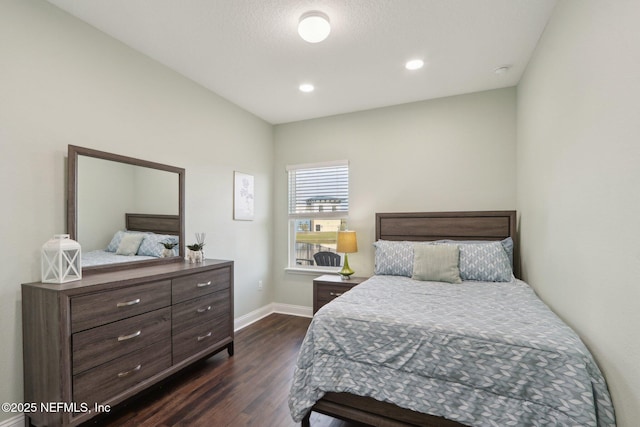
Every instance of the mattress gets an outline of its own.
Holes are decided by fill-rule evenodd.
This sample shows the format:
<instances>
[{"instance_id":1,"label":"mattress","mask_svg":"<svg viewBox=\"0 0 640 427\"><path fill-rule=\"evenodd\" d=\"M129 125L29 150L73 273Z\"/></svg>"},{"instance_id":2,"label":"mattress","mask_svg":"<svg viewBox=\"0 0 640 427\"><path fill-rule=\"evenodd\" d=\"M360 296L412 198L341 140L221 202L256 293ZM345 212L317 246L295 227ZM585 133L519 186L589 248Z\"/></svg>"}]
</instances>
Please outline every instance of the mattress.
<instances>
[{"instance_id":1,"label":"mattress","mask_svg":"<svg viewBox=\"0 0 640 427\"><path fill-rule=\"evenodd\" d=\"M416 281L406 277L392 276L375 276L320 309L314 317L302 345L295 370L289 397L289 405L293 419L298 422L326 392L346 392L375 399L420 412L443 417L471 426L615 426L614 410L605 381L592 356L575 332L549 309L526 283L515 279L511 282L465 282L458 284Z\"/></svg>"}]
</instances>

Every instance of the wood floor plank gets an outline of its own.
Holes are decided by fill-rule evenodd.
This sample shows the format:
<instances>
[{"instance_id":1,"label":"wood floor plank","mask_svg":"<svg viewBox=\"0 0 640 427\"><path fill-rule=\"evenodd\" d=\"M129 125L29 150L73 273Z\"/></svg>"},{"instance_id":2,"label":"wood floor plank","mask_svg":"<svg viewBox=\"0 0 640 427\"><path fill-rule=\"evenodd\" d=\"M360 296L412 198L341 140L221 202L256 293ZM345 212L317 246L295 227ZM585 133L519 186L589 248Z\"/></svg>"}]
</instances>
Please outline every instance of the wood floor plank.
<instances>
[{"instance_id":1,"label":"wood floor plank","mask_svg":"<svg viewBox=\"0 0 640 427\"><path fill-rule=\"evenodd\" d=\"M237 332L235 336L235 354L230 358L225 351L180 372L143 395L119 405L108 414L86 423L84 427L97 426L122 427L126 426L159 427L180 427L184 426L221 427L295 427L300 425L291 419L287 402L290 384L299 349L311 319L279 314L272 314ZM361 424L344 422L313 412L311 419L312 427L361 427Z\"/></svg>"}]
</instances>

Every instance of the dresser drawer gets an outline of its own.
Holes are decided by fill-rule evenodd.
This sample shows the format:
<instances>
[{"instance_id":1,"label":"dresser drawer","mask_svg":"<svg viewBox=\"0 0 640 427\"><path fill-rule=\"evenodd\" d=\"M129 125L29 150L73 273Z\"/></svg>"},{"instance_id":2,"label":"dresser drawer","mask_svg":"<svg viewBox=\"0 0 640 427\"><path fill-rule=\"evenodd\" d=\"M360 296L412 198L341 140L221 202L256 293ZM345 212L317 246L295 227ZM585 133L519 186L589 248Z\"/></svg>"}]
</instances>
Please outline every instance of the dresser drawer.
<instances>
[{"instance_id":1,"label":"dresser drawer","mask_svg":"<svg viewBox=\"0 0 640 427\"><path fill-rule=\"evenodd\" d=\"M187 329L173 336L173 364L177 363L201 351L202 351L224 339L231 336L231 329L230 318L227 314L213 318L213 321Z\"/></svg>"},{"instance_id":2,"label":"dresser drawer","mask_svg":"<svg viewBox=\"0 0 640 427\"><path fill-rule=\"evenodd\" d=\"M105 324L150 311L169 306L171 302L171 280L153 282L77 297L71 298L71 332L76 332Z\"/></svg>"},{"instance_id":3,"label":"dresser drawer","mask_svg":"<svg viewBox=\"0 0 640 427\"><path fill-rule=\"evenodd\" d=\"M172 307L172 333L175 334L200 324L209 323L215 318L223 314L228 314L230 309L229 290L224 290L193 299L177 304Z\"/></svg>"},{"instance_id":4,"label":"dresser drawer","mask_svg":"<svg viewBox=\"0 0 640 427\"><path fill-rule=\"evenodd\" d=\"M171 366L170 340L164 340L127 355L106 363L95 368L73 376L73 402L87 403L91 408L94 403L101 403L122 393L139 383L163 371Z\"/></svg>"},{"instance_id":5,"label":"dresser drawer","mask_svg":"<svg viewBox=\"0 0 640 427\"><path fill-rule=\"evenodd\" d=\"M172 300L174 304L181 302L207 294L229 288L231 279L229 268L223 268L190 275L175 279L173 279L172 286Z\"/></svg>"},{"instance_id":6,"label":"dresser drawer","mask_svg":"<svg viewBox=\"0 0 640 427\"><path fill-rule=\"evenodd\" d=\"M77 374L116 358L148 346L156 342L164 340L166 342L171 336L171 308L167 307L129 318L119 321L73 334L72 341L73 375Z\"/></svg>"}]
</instances>

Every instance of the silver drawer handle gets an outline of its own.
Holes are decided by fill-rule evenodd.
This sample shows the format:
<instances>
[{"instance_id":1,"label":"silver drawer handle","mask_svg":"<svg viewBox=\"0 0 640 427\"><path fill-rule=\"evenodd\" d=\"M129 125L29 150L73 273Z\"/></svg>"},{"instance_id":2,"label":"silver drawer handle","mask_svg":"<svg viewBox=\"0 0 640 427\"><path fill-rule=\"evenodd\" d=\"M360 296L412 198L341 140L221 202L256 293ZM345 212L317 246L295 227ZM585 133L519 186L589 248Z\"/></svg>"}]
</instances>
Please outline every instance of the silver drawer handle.
<instances>
[{"instance_id":1,"label":"silver drawer handle","mask_svg":"<svg viewBox=\"0 0 640 427\"><path fill-rule=\"evenodd\" d=\"M207 287L205 286L210 286L212 283L213 282L209 281L205 283L199 283L196 285L198 288Z\"/></svg>"},{"instance_id":2,"label":"silver drawer handle","mask_svg":"<svg viewBox=\"0 0 640 427\"><path fill-rule=\"evenodd\" d=\"M203 336L199 336L197 337L197 341L201 341L209 337L211 337L212 333L213 332L211 332L207 333L207 334Z\"/></svg>"},{"instance_id":3,"label":"silver drawer handle","mask_svg":"<svg viewBox=\"0 0 640 427\"><path fill-rule=\"evenodd\" d=\"M142 299L138 298L137 299L125 302L121 302L117 303L117 307L124 307L133 305L138 304L142 301L140 300Z\"/></svg>"},{"instance_id":4,"label":"silver drawer handle","mask_svg":"<svg viewBox=\"0 0 640 427\"><path fill-rule=\"evenodd\" d=\"M118 378L122 378L127 376L140 370L141 368L141 364L138 364L136 367L128 371L124 371L117 374Z\"/></svg>"},{"instance_id":5,"label":"silver drawer handle","mask_svg":"<svg viewBox=\"0 0 640 427\"><path fill-rule=\"evenodd\" d=\"M141 335L141 330L138 330L138 331L128 335L122 335L118 337L117 341L123 341L131 339Z\"/></svg>"},{"instance_id":6,"label":"silver drawer handle","mask_svg":"<svg viewBox=\"0 0 640 427\"><path fill-rule=\"evenodd\" d=\"M211 310L212 308L212 306L208 306L205 308L199 308L196 310L198 314L199 313L203 313Z\"/></svg>"},{"instance_id":7,"label":"silver drawer handle","mask_svg":"<svg viewBox=\"0 0 640 427\"><path fill-rule=\"evenodd\" d=\"M334 292L330 292L330 296L340 296L344 294L341 292L336 293Z\"/></svg>"}]
</instances>

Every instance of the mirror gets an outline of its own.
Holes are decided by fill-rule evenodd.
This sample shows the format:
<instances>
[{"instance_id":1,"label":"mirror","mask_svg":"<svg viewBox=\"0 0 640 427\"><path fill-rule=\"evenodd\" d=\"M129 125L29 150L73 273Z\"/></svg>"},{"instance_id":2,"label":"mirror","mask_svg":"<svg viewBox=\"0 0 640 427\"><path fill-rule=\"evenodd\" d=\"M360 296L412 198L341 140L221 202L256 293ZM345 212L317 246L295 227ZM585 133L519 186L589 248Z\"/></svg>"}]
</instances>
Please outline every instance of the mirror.
<instances>
[{"instance_id":1,"label":"mirror","mask_svg":"<svg viewBox=\"0 0 640 427\"><path fill-rule=\"evenodd\" d=\"M82 269L84 273L131 268L158 263L180 261L184 258L184 189L185 169L81 147L68 145L68 207L67 218L68 234L82 246ZM132 242L137 251L132 255L128 244L132 239L127 237L123 245L122 240L127 234L145 235L141 242ZM173 249L168 249L163 243L178 243Z\"/></svg>"}]
</instances>

